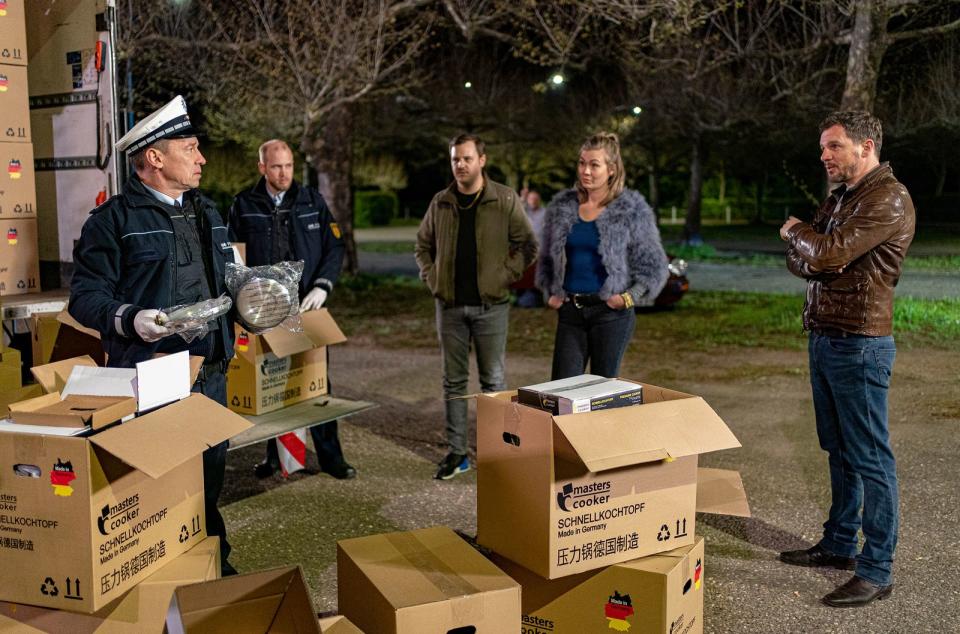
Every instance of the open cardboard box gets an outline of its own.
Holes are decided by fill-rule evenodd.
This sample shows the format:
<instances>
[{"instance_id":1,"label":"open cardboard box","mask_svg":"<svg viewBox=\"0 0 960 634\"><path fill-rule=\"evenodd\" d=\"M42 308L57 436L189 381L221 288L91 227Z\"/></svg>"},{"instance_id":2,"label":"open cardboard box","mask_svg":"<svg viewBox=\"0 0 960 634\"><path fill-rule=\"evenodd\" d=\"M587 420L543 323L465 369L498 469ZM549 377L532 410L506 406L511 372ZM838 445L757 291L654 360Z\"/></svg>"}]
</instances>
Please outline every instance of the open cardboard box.
<instances>
[{"instance_id":1,"label":"open cardboard box","mask_svg":"<svg viewBox=\"0 0 960 634\"><path fill-rule=\"evenodd\" d=\"M0 601L0 632L16 631L25 634L53 634L68 633L101 634L162 634L173 591L180 586L220 578L219 541L217 537L208 537L183 554L169 562L119 598L93 614L82 614Z\"/></svg>"},{"instance_id":2,"label":"open cardboard box","mask_svg":"<svg viewBox=\"0 0 960 634\"><path fill-rule=\"evenodd\" d=\"M301 314L303 332L295 333L282 328L277 328L259 336L250 333L237 324L236 328L235 357L229 362L227 390L228 407L240 413L255 415L269 412L311 398L328 393L327 376L327 346L346 341L346 337L325 308Z\"/></svg>"},{"instance_id":3,"label":"open cardboard box","mask_svg":"<svg viewBox=\"0 0 960 634\"><path fill-rule=\"evenodd\" d=\"M634 406L559 416L515 402L515 391L479 395L477 465L478 542L549 580L693 544L695 515L698 505L698 454L741 446L728 427L701 397L643 383L644 403ZM704 512L718 506L708 497L715 492L724 493L723 506L736 506L736 486L731 479L720 478L703 492L700 507ZM740 484L740 509L744 506ZM729 476L739 482L735 472Z\"/></svg>"},{"instance_id":4,"label":"open cardboard box","mask_svg":"<svg viewBox=\"0 0 960 634\"><path fill-rule=\"evenodd\" d=\"M320 634L321 631L309 591L299 565L228 577L219 580L183 586L175 591L167 613L166 630L170 634Z\"/></svg>"},{"instance_id":5,"label":"open cardboard box","mask_svg":"<svg viewBox=\"0 0 960 634\"><path fill-rule=\"evenodd\" d=\"M202 452L252 426L248 421L198 393L155 409L156 397L169 395L171 387L185 382L188 395L190 378L185 357L170 356L148 362L135 373L141 410L149 410L138 417L83 437L33 433L0 432L0 472L3 476L4 525L19 529L7 547L0 548L0 600L87 613L97 611L205 537ZM101 382L89 381L94 374L83 375L95 391L111 391L116 377L108 371ZM55 386L66 374L35 367L37 377ZM162 371L175 365L187 376L174 377ZM82 370L112 370L89 367L84 360L73 365ZM130 380L116 382L132 389Z\"/></svg>"},{"instance_id":6,"label":"open cardboard box","mask_svg":"<svg viewBox=\"0 0 960 634\"><path fill-rule=\"evenodd\" d=\"M364 631L380 634L499 634L519 631L520 622L520 586L447 527L434 527L412 531L374 535L339 541L337 551L339 612Z\"/></svg>"},{"instance_id":7,"label":"open cardboard box","mask_svg":"<svg viewBox=\"0 0 960 634\"><path fill-rule=\"evenodd\" d=\"M699 537L693 545L554 580L547 580L500 556L492 555L492 561L522 586L522 627L518 631L522 634L542 634L621 631L636 634L701 634L703 630L703 613L705 584L704 553L704 539Z\"/></svg>"}]
</instances>

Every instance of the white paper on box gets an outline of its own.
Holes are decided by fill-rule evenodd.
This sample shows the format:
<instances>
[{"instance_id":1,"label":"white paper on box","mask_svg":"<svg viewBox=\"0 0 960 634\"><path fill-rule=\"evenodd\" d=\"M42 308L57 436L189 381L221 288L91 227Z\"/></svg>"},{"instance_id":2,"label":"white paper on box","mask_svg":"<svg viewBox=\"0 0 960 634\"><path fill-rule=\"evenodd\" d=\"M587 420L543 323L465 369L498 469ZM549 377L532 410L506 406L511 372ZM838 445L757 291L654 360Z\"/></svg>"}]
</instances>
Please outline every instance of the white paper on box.
<instances>
[{"instance_id":1,"label":"white paper on box","mask_svg":"<svg viewBox=\"0 0 960 634\"><path fill-rule=\"evenodd\" d=\"M70 395L136 397L138 401L138 411L143 412L190 396L190 376L189 355L187 350L138 363L135 368L107 368L75 365L61 394L63 399Z\"/></svg>"},{"instance_id":2,"label":"white paper on box","mask_svg":"<svg viewBox=\"0 0 960 634\"><path fill-rule=\"evenodd\" d=\"M62 399L70 395L99 396L136 397L135 387L137 375L137 369L119 368L104 368L93 366L78 365L73 367L70 375L61 393Z\"/></svg>"},{"instance_id":3,"label":"white paper on box","mask_svg":"<svg viewBox=\"0 0 960 634\"><path fill-rule=\"evenodd\" d=\"M138 410L143 411L185 398L190 395L191 384L190 377L189 354L186 350L176 353L156 358L136 364L138 399Z\"/></svg>"}]
</instances>

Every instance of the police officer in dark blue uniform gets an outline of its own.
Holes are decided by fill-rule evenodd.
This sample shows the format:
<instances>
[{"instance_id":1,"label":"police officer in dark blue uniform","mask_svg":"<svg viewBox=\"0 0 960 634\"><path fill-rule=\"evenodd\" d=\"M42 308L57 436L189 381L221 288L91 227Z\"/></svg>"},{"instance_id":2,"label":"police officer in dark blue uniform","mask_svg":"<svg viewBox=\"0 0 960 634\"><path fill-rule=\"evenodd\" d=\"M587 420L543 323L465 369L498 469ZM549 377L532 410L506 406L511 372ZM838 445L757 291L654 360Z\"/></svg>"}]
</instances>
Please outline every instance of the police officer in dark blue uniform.
<instances>
[{"instance_id":1,"label":"police officer in dark blue uniform","mask_svg":"<svg viewBox=\"0 0 960 634\"><path fill-rule=\"evenodd\" d=\"M246 265L258 266L293 260L304 260L304 268L300 283L301 312L321 308L340 274L344 247L338 226L320 193L311 187L299 184L293 177L294 157L288 144L280 140L270 140L260 146L258 167L262 177L254 187L237 195L229 215L229 224L237 240L246 244ZM337 422L333 421L310 428L321 470L339 479L356 478L356 471L344 458L338 436ZM266 460L255 467L257 477L269 477L279 468L276 440L271 439L268 443Z\"/></svg>"},{"instance_id":2,"label":"police officer in dark blue uniform","mask_svg":"<svg viewBox=\"0 0 960 634\"><path fill-rule=\"evenodd\" d=\"M159 353L186 351L205 360L193 390L226 405L225 368L233 353L234 326L229 314L209 323L210 333L188 344L163 323L166 317L160 309L217 297L224 293L225 263L235 261L227 230L215 205L198 191L204 159L183 98L179 96L132 128L116 145L118 152L126 151L135 171L121 192L90 213L75 247L69 311L82 325L98 330L111 367L130 367ZM227 441L205 451L203 457L207 533L221 538L221 565L224 576L237 573L227 560L230 550L223 519L216 505L224 482Z\"/></svg>"}]
</instances>

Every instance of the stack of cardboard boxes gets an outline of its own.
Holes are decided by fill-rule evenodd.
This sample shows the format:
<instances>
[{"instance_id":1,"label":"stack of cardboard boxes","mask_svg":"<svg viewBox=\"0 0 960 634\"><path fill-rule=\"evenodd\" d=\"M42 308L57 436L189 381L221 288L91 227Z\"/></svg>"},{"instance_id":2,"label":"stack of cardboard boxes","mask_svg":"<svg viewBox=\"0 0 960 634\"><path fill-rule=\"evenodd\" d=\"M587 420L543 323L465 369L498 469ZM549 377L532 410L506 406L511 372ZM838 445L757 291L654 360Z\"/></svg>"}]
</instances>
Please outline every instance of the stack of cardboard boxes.
<instances>
[{"instance_id":1,"label":"stack of cardboard boxes","mask_svg":"<svg viewBox=\"0 0 960 634\"><path fill-rule=\"evenodd\" d=\"M200 394L190 394L191 368L185 352L142 363L133 371L100 368L89 358L70 359L32 369L44 395L4 407L10 419L0 424L0 630L64 632L85 631L161 632L173 591L179 585L216 578L220 570L217 540L206 537L201 453L207 448L249 427L250 423Z\"/></svg>"},{"instance_id":2,"label":"stack of cardboard boxes","mask_svg":"<svg viewBox=\"0 0 960 634\"><path fill-rule=\"evenodd\" d=\"M39 264L36 211L36 190L30 120L27 72L27 50L24 5L24 0L8 0L0 4L0 296L39 292Z\"/></svg>"},{"instance_id":3,"label":"stack of cardboard boxes","mask_svg":"<svg viewBox=\"0 0 960 634\"><path fill-rule=\"evenodd\" d=\"M493 551L492 560L522 586L523 633L629 631L633 633L696 634L703 630L704 542L695 536L695 514L699 511L745 515L749 513L738 473L698 469L698 454L741 446L727 426L701 397L638 382L642 392L642 404L608 408L563 415L518 402L516 391L478 396L478 441L477 456L478 544Z\"/></svg>"}]
</instances>

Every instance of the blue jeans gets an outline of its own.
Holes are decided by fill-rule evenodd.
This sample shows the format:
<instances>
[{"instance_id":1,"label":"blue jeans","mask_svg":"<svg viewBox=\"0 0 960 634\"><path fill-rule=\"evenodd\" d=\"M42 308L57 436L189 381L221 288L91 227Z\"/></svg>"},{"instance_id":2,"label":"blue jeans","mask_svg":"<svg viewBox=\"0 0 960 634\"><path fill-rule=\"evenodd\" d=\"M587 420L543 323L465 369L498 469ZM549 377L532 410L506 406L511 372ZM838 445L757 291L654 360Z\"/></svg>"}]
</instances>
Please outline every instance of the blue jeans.
<instances>
[{"instance_id":1,"label":"blue jeans","mask_svg":"<svg viewBox=\"0 0 960 634\"><path fill-rule=\"evenodd\" d=\"M578 308L568 300L559 309L551 378L555 380L584 374L589 360L591 374L612 378L618 375L621 362L635 327L636 316L632 309L616 310L609 307L604 303Z\"/></svg>"},{"instance_id":2,"label":"blue jeans","mask_svg":"<svg viewBox=\"0 0 960 634\"><path fill-rule=\"evenodd\" d=\"M452 306L436 300L436 320L443 361L443 392L445 400L447 439L450 453L467 454L467 417L468 401L458 397L466 395L469 376L469 360L471 341L475 347L480 384L483 392L501 391L505 389L505 350L508 326L509 303L477 306Z\"/></svg>"},{"instance_id":3,"label":"blue jeans","mask_svg":"<svg viewBox=\"0 0 960 634\"><path fill-rule=\"evenodd\" d=\"M893 336L875 337L860 336L832 337L811 333L809 340L810 373L819 442L828 455L832 494L830 510L820 545L827 551L840 556L857 557L856 575L879 586L891 584L893 557L897 542L899 518L896 464L889 441L887 396L896 352ZM865 539L862 551L858 555L858 532L861 528Z\"/></svg>"}]
</instances>

